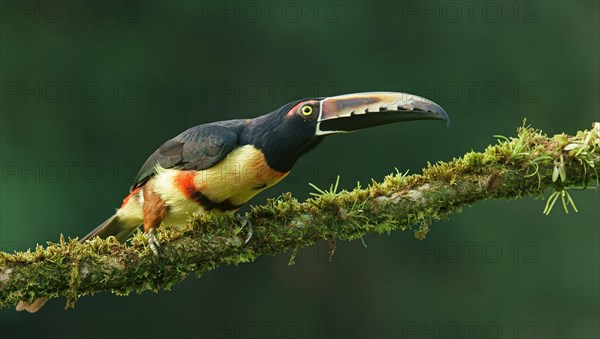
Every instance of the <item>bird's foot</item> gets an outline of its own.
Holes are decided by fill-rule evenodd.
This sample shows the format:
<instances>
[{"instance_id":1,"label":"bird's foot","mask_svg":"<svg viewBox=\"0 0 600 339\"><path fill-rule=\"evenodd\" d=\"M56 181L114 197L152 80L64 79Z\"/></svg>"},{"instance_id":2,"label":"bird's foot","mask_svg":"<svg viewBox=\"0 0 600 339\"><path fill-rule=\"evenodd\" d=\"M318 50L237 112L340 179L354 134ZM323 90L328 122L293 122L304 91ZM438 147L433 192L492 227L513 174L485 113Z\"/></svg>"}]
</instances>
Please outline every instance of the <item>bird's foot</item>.
<instances>
[{"instance_id":1,"label":"bird's foot","mask_svg":"<svg viewBox=\"0 0 600 339\"><path fill-rule=\"evenodd\" d=\"M148 233L144 233L148 241L148 245L152 251L155 256L155 257L159 258L160 256L160 248L161 250L160 244L157 239L155 234L156 232L155 228L151 228Z\"/></svg>"},{"instance_id":2,"label":"bird's foot","mask_svg":"<svg viewBox=\"0 0 600 339\"><path fill-rule=\"evenodd\" d=\"M253 230L252 223L245 217L243 217L242 220L242 228L246 227L248 228L247 235L245 239L243 244L245 245L246 244L249 242L253 235Z\"/></svg>"}]
</instances>

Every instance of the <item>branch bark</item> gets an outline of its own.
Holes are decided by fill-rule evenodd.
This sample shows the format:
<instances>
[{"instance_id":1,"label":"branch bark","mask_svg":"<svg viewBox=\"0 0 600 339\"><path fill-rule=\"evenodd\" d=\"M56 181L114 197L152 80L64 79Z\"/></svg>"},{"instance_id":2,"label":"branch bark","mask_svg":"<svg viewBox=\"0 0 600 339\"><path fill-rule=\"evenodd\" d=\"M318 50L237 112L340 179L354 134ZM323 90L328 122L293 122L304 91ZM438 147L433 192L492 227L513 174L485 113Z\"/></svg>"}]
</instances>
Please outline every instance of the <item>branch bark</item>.
<instances>
[{"instance_id":1,"label":"branch bark","mask_svg":"<svg viewBox=\"0 0 600 339\"><path fill-rule=\"evenodd\" d=\"M75 239L65 240L62 236L58 243L50 243L45 247L39 246L33 251L9 253L0 252L0 308L11 306L22 300L30 301L42 297L54 298L63 295L68 298L67 307L73 307L79 297L103 291L110 291L118 295L126 295L133 291L157 291L170 288L193 272L199 275L222 264L249 263L261 255L272 255L309 246L322 239L327 240L334 246L336 240L354 240L368 233L388 233L395 230L412 230L417 238L424 239L432 222L443 219L478 200L499 199L516 199L527 196L541 197L547 188L555 190L548 202L562 200L564 208L573 208L565 189L575 187L597 187L600 162L600 123L595 123L592 129L570 136L563 134L548 137L540 131L523 127L518 129L518 137L508 138L500 137L498 144L490 146L483 152L470 152L460 158L427 166L421 175L406 176L399 173L385 177L382 182L372 182L369 187L337 192L335 186L304 202L299 202L288 193L261 206L254 207L245 216L254 226L254 236L247 245L243 245L245 230L241 228L240 217L232 215L197 215L184 227L161 227L158 237L162 247L162 256L157 260L139 231L128 243L120 243L113 238L92 240L81 244Z\"/></svg>"}]
</instances>

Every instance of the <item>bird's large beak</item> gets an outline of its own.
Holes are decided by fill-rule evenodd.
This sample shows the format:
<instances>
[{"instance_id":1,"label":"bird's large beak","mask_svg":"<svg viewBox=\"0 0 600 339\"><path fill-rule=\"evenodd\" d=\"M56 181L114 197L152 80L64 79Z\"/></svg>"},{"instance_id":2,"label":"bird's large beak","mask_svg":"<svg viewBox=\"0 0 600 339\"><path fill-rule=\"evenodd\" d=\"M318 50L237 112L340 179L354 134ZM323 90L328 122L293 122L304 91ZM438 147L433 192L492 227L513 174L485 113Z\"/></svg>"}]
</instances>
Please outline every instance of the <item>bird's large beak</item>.
<instances>
[{"instance_id":1,"label":"bird's large beak","mask_svg":"<svg viewBox=\"0 0 600 339\"><path fill-rule=\"evenodd\" d=\"M322 99L318 121L316 135L324 135L354 131L370 127L399 122L414 120L444 120L449 127L450 122L449 117L442 107L427 99L410 94L391 92L369 92L363 93L349 94Z\"/></svg>"}]
</instances>

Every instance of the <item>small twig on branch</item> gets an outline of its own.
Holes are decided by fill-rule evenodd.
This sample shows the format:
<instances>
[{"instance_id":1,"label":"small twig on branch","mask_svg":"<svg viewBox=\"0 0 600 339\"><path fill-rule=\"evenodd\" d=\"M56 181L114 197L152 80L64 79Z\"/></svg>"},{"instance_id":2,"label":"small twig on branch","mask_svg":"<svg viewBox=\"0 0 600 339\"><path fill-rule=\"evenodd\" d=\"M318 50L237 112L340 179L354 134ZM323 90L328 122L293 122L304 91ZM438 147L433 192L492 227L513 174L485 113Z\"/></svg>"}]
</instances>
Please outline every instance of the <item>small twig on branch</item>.
<instances>
[{"instance_id":1,"label":"small twig on branch","mask_svg":"<svg viewBox=\"0 0 600 339\"><path fill-rule=\"evenodd\" d=\"M73 307L78 297L104 291L125 295L133 291L157 291L170 288L193 272L199 275L222 264L239 264L253 261L260 255L272 255L308 246L323 238L335 246L335 240L355 240L369 233L388 233L395 230L412 230L417 238L424 239L432 222L442 219L479 200L500 199L515 199L526 196L540 197L548 187L554 191L545 207L548 214L559 198L565 211L576 208L566 189L574 187L597 187L600 162L600 123L595 123L591 130L579 132L574 136L560 134L549 138L540 131L523 127L516 138L500 137L498 144L489 147L483 152L471 152L458 159L427 166L421 175L388 175L380 184L374 181L366 188L358 187L351 191L322 190L313 198L301 203L288 194L253 208L245 217L254 224L254 236L247 245L243 245L245 232L241 227L240 217L231 215L198 215L184 227L161 227L158 237L163 249L160 259L156 259L139 232L127 243L120 243L113 238L92 240L81 244L75 239L60 239L60 243L48 243L47 247L38 246L35 251L8 253L0 252L0 308L14 305L20 300L31 301L40 297L54 298L63 295L68 298L67 307Z\"/></svg>"}]
</instances>

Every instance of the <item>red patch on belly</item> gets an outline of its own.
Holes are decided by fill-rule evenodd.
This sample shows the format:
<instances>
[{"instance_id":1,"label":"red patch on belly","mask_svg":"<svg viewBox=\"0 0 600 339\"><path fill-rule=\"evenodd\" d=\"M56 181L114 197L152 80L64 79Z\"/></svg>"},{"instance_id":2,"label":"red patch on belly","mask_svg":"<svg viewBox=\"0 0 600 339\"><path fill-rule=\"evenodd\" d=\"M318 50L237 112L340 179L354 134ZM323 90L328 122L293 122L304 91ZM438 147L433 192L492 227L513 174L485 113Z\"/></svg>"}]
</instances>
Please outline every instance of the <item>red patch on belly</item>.
<instances>
[{"instance_id":1,"label":"red patch on belly","mask_svg":"<svg viewBox=\"0 0 600 339\"><path fill-rule=\"evenodd\" d=\"M199 187L196 186L195 179L197 172L191 171L180 171L175 177L175 184L180 191L190 200L195 202L200 205L206 210L211 210L216 209L222 211L230 211L237 210L241 205L235 205L226 200L217 202L212 200L202 193Z\"/></svg>"},{"instance_id":2,"label":"red patch on belly","mask_svg":"<svg viewBox=\"0 0 600 339\"><path fill-rule=\"evenodd\" d=\"M176 175L175 179L175 183L178 188L188 199L192 199L196 195L197 189L195 184L195 180L196 172L192 171L181 171Z\"/></svg>"},{"instance_id":3,"label":"red patch on belly","mask_svg":"<svg viewBox=\"0 0 600 339\"><path fill-rule=\"evenodd\" d=\"M124 198L122 203L121 208L125 207L131 198L133 196L137 194L142 188L142 186L140 186L133 190L129 195Z\"/></svg>"}]
</instances>

